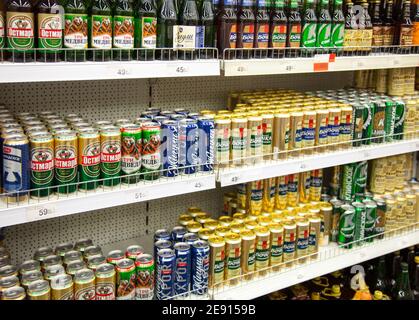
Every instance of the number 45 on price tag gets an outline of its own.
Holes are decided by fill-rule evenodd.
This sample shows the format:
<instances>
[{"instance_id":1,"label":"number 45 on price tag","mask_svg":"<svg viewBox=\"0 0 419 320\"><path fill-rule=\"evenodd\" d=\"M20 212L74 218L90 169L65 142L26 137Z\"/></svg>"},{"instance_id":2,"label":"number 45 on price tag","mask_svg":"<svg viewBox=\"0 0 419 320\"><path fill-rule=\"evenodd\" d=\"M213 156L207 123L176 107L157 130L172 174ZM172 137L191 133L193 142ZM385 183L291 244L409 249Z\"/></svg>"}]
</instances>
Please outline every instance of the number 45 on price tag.
<instances>
[{"instance_id":1,"label":"number 45 on price tag","mask_svg":"<svg viewBox=\"0 0 419 320\"><path fill-rule=\"evenodd\" d=\"M50 205L41 205L32 207L26 209L26 218L28 222L40 220L48 218L52 218L55 214L55 207L54 207Z\"/></svg>"}]
</instances>

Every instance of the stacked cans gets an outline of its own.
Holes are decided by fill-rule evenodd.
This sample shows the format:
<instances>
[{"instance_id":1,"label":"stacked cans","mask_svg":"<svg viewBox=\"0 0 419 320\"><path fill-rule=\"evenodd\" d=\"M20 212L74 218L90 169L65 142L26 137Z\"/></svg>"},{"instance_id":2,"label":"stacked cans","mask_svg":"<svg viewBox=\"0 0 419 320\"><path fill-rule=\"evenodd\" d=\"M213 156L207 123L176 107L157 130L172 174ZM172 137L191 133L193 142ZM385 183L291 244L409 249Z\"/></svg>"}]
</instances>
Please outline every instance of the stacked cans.
<instances>
[{"instance_id":1,"label":"stacked cans","mask_svg":"<svg viewBox=\"0 0 419 320\"><path fill-rule=\"evenodd\" d=\"M160 300L174 299L182 299L191 294L200 296L205 295L208 291L209 248L208 242L200 239L193 233L189 233L186 227L181 226L177 226L170 232L164 228L156 231L154 236L155 244L154 243L156 262L156 298Z\"/></svg>"}]
</instances>

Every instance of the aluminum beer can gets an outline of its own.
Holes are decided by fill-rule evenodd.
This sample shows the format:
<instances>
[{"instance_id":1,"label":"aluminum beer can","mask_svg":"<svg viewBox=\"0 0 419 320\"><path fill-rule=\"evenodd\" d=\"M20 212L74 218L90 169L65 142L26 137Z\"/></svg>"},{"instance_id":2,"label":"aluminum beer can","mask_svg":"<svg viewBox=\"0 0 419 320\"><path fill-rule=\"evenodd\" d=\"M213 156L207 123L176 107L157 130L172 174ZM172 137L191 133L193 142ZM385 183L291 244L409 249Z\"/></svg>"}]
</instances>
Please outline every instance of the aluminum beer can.
<instances>
[{"instance_id":1,"label":"aluminum beer can","mask_svg":"<svg viewBox=\"0 0 419 320\"><path fill-rule=\"evenodd\" d=\"M367 200L362 201L365 205L366 212L365 225L365 234L366 242L373 242L375 234L375 225L377 218L377 205L375 201Z\"/></svg>"},{"instance_id":2,"label":"aluminum beer can","mask_svg":"<svg viewBox=\"0 0 419 320\"><path fill-rule=\"evenodd\" d=\"M305 150L304 151L305 154L309 155L313 154L314 150L312 147L314 147L315 143L316 121L316 112L314 111L305 111L303 114L302 135L302 148L309 148Z\"/></svg>"},{"instance_id":3,"label":"aluminum beer can","mask_svg":"<svg viewBox=\"0 0 419 320\"><path fill-rule=\"evenodd\" d=\"M172 249L173 245L173 243L169 240L157 240L159 241L155 241L154 246L154 255L156 262L157 260L157 259L159 251L160 251L164 249Z\"/></svg>"},{"instance_id":4,"label":"aluminum beer can","mask_svg":"<svg viewBox=\"0 0 419 320\"><path fill-rule=\"evenodd\" d=\"M233 166L239 166L245 164L245 159L247 155L248 143L248 131L247 127L248 125L248 121L246 117L236 117L231 119L231 143L230 158Z\"/></svg>"},{"instance_id":5,"label":"aluminum beer can","mask_svg":"<svg viewBox=\"0 0 419 320\"><path fill-rule=\"evenodd\" d=\"M396 101L395 121L394 122L394 139L397 140L402 140L404 136L403 134L404 130L406 117L407 113L407 109L406 104L402 101Z\"/></svg>"},{"instance_id":6,"label":"aluminum beer can","mask_svg":"<svg viewBox=\"0 0 419 320\"><path fill-rule=\"evenodd\" d=\"M320 201L323 178L323 170L321 169L311 170L310 175L309 196L310 201Z\"/></svg>"},{"instance_id":7,"label":"aluminum beer can","mask_svg":"<svg viewBox=\"0 0 419 320\"><path fill-rule=\"evenodd\" d=\"M302 141L303 119L303 113L301 112L293 112L290 116L290 129L289 142L288 149L291 150L296 150L301 149L302 145ZM298 156L300 151L295 151L290 154L293 156Z\"/></svg>"},{"instance_id":8,"label":"aluminum beer can","mask_svg":"<svg viewBox=\"0 0 419 320\"><path fill-rule=\"evenodd\" d=\"M330 202L333 208L332 211L332 215L331 234L331 238L330 240L337 243L338 241L339 228L339 224L341 212L341 208L344 203L343 201L336 199L331 199Z\"/></svg>"},{"instance_id":9,"label":"aluminum beer can","mask_svg":"<svg viewBox=\"0 0 419 320\"><path fill-rule=\"evenodd\" d=\"M364 105L360 104L354 104L352 108L352 140L355 140L352 145L356 147L357 146L359 146L363 143L361 139L363 138L364 113L366 107Z\"/></svg>"},{"instance_id":10,"label":"aluminum beer can","mask_svg":"<svg viewBox=\"0 0 419 320\"><path fill-rule=\"evenodd\" d=\"M196 295L203 295L207 293L208 289L209 263L209 255L210 249L207 241L201 240L196 240L192 245L192 263L191 280L191 291Z\"/></svg>"},{"instance_id":11,"label":"aluminum beer can","mask_svg":"<svg viewBox=\"0 0 419 320\"><path fill-rule=\"evenodd\" d=\"M166 120L162 122L162 142L161 149L163 160L162 158L163 175L169 177L178 176L179 156L179 126L177 121L171 120Z\"/></svg>"},{"instance_id":12,"label":"aluminum beer can","mask_svg":"<svg viewBox=\"0 0 419 320\"><path fill-rule=\"evenodd\" d=\"M288 267L292 266L294 262L293 261L295 257L296 241L296 224L292 221L287 221L284 225L284 234L283 255L283 261L286 262L286 266Z\"/></svg>"},{"instance_id":13,"label":"aluminum beer can","mask_svg":"<svg viewBox=\"0 0 419 320\"><path fill-rule=\"evenodd\" d=\"M257 163L261 161L263 153L263 135L262 122L263 118L259 116L249 116L248 119L248 154L247 152L248 159L248 163L251 164Z\"/></svg>"},{"instance_id":14,"label":"aluminum beer can","mask_svg":"<svg viewBox=\"0 0 419 320\"><path fill-rule=\"evenodd\" d=\"M215 164L218 168L227 167L229 166L230 154L230 149L231 127L231 119L226 119L222 117L216 117L215 120Z\"/></svg>"},{"instance_id":15,"label":"aluminum beer can","mask_svg":"<svg viewBox=\"0 0 419 320\"><path fill-rule=\"evenodd\" d=\"M135 261L137 282L136 280L136 300L152 300L154 295L154 291L155 281L154 277L155 275L155 265L153 257L149 254L143 254L138 255Z\"/></svg>"},{"instance_id":16,"label":"aluminum beer can","mask_svg":"<svg viewBox=\"0 0 419 320\"><path fill-rule=\"evenodd\" d=\"M376 102L371 104L371 107L375 109L374 110L372 121L372 143L382 143L384 139L385 131L385 125L386 107L385 103L381 102Z\"/></svg>"},{"instance_id":17,"label":"aluminum beer can","mask_svg":"<svg viewBox=\"0 0 419 320\"><path fill-rule=\"evenodd\" d=\"M256 259L255 261L256 249L256 236L253 230L244 230L240 232L240 234L242 240L241 263L241 271L244 276L244 280L249 280L253 279L256 265L255 266Z\"/></svg>"},{"instance_id":18,"label":"aluminum beer can","mask_svg":"<svg viewBox=\"0 0 419 320\"><path fill-rule=\"evenodd\" d=\"M241 253L242 255L241 239L240 235L232 232L228 232L224 237L226 245L225 250L225 261L226 261L224 273L225 277L225 280L228 280L228 284L233 285L237 284L238 278L241 274Z\"/></svg>"},{"instance_id":19,"label":"aluminum beer can","mask_svg":"<svg viewBox=\"0 0 419 320\"><path fill-rule=\"evenodd\" d=\"M155 231L154 237L154 241L165 240L172 240L172 238L170 232L166 229L159 229Z\"/></svg>"},{"instance_id":20,"label":"aluminum beer can","mask_svg":"<svg viewBox=\"0 0 419 320\"><path fill-rule=\"evenodd\" d=\"M328 142L331 144L336 144L332 146L331 147L332 151L340 148L340 145L336 145L339 143L340 139L340 127L341 113L341 109L339 108L332 108L330 109L329 110L329 114L328 135Z\"/></svg>"},{"instance_id":21,"label":"aluminum beer can","mask_svg":"<svg viewBox=\"0 0 419 320\"><path fill-rule=\"evenodd\" d=\"M286 208L287 206L287 196L288 180L288 176L280 176L276 178L277 191L275 199L275 208L278 210L282 210Z\"/></svg>"},{"instance_id":22,"label":"aluminum beer can","mask_svg":"<svg viewBox=\"0 0 419 320\"><path fill-rule=\"evenodd\" d=\"M296 206L298 202L298 191L299 179L299 175L297 174L290 174L289 176L288 174L287 193L287 205L290 206Z\"/></svg>"},{"instance_id":23,"label":"aluminum beer can","mask_svg":"<svg viewBox=\"0 0 419 320\"><path fill-rule=\"evenodd\" d=\"M142 129L142 138L141 161L141 177L145 180L154 180L159 178L161 173L160 171L161 167L161 153L160 149L161 143L161 129L160 125L152 122L146 122L141 125Z\"/></svg>"},{"instance_id":24,"label":"aluminum beer can","mask_svg":"<svg viewBox=\"0 0 419 320\"><path fill-rule=\"evenodd\" d=\"M187 118L188 117L182 114L171 114L170 116L170 120L171 119L175 121L180 122L182 120Z\"/></svg>"},{"instance_id":25,"label":"aluminum beer can","mask_svg":"<svg viewBox=\"0 0 419 320\"><path fill-rule=\"evenodd\" d=\"M212 171L215 159L215 150L214 152L215 144L215 123L213 119L209 119L205 117L198 117L197 119L199 131L199 147L198 154L201 165L201 171Z\"/></svg>"},{"instance_id":26,"label":"aluminum beer can","mask_svg":"<svg viewBox=\"0 0 419 320\"><path fill-rule=\"evenodd\" d=\"M210 260L209 273L209 287L211 288L223 286L222 285L224 281L225 259L225 241L223 237L215 235L209 237L208 241L210 248L210 257L209 262Z\"/></svg>"},{"instance_id":27,"label":"aluminum beer can","mask_svg":"<svg viewBox=\"0 0 419 320\"><path fill-rule=\"evenodd\" d=\"M159 250L156 261L157 261L156 272L156 298L159 300L166 300L172 298L174 293L174 288L175 266L176 258L175 251L171 249L163 249Z\"/></svg>"},{"instance_id":28,"label":"aluminum beer can","mask_svg":"<svg viewBox=\"0 0 419 320\"><path fill-rule=\"evenodd\" d=\"M355 238L356 216L354 207L350 205L344 204L341 208L341 213L339 221L339 225L338 242L339 245L345 248L352 248L352 243Z\"/></svg>"},{"instance_id":29,"label":"aluminum beer can","mask_svg":"<svg viewBox=\"0 0 419 320\"><path fill-rule=\"evenodd\" d=\"M353 127L353 120L352 116L353 114L353 110L351 106L346 106L346 105L341 108L340 126L339 133L339 138L340 142L350 141L352 139ZM345 143L341 146L345 148L349 147L350 143Z\"/></svg>"},{"instance_id":30,"label":"aluminum beer can","mask_svg":"<svg viewBox=\"0 0 419 320\"><path fill-rule=\"evenodd\" d=\"M176 254L175 263L174 290L174 295L177 296L179 295L184 297L188 295L190 289L191 273L191 246L187 243L183 242L179 242L174 245L175 256Z\"/></svg>"},{"instance_id":31,"label":"aluminum beer can","mask_svg":"<svg viewBox=\"0 0 419 320\"><path fill-rule=\"evenodd\" d=\"M373 199L375 202L377 206L376 213L376 219L374 229L374 234L377 235L377 239L383 239L384 237L385 228L386 222L386 214L387 208L386 203L383 199L375 197Z\"/></svg>"},{"instance_id":32,"label":"aluminum beer can","mask_svg":"<svg viewBox=\"0 0 419 320\"><path fill-rule=\"evenodd\" d=\"M128 123L121 126L121 175L130 175L122 178L122 182L129 184L137 183L139 179L138 173L140 172L141 164L142 136L141 126L136 124Z\"/></svg>"},{"instance_id":33,"label":"aluminum beer can","mask_svg":"<svg viewBox=\"0 0 419 320\"><path fill-rule=\"evenodd\" d=\"M385 108L384 115L385 113L384 120L384 129L385 141L390 142L391 142L395 139L394 136L395 123L396 113L396 103L390 100L389 100L385 102Z\"/></svg>"},{"instance_id":34,"label":"aluminum beer can","mask_svg":"<svg viewBox=\"0 0 419 320\"><path fill-rule=\"evenodd\" d=\"M315 146L321 146L315 150L322 153L325 149L324 145L325 146L329 143L328 134L329 115L329 111L327 110L316 110L316 121L315 142Z\"/></svg>"},{"instance_id":35,"label":"aluminum beer can","mask_svg":"<svg viewBox=\"0 0 419 320\"><path fill-rule=\"evenodd\" d=\"M197 234L195 233L189 232L185 234L183 238L183 242L185 242L191 245L196 241L200 239L199 238Z\"/></svg>"},{"instance_id":36,"label":"aluminum beer can","mask_svg":"<svg viewBox=\"0 0 419 320\"><path fill-rule=\"evenodd\" d=\"M153 119L153 122L155 122L159 124L161 126L164 121L169 120L169 117L160 115L159 116L155 116Z\"/></svg>"},{"instance_id":37,"label":"aluminum beer can","mask_svg":"<svg viewBox=\"0 0 419 320\"><path fill-rule=\"evenodd\" d=\"M272 159L273 146L272 142L273 130L273 126L274 116L275 115L267 113L269 114L263 114L262 117L262 148L263 158L264 160L268 160Z\"/></svg>"},{"instance_id":38,"label":"aluminum beer can","mask_svg":"<svg viewBox=\"0 0 419 320\"><path fill-rule=\"evenodd\" d=\"M187 229L183 226L176 226L172 229L171 236L171 240L173 243L182 242L183 240L184 235L187 233Z\"/></svg>"},{"instance_id":39,"label":"aluminum beer can","mask_svg":"<svg viewBox=\"0 0 419 320\"><path fill-rule=\"evenodd\" d=\"M373 131L373 125L374 115L375 109L373 104L363 104L364 108L363 115L363 119L362 140L363 138L362 144L368 145L371 144L371 140Z\"/></svg>"},{"instance_id":40,"label":"aluminum beer can","mask_svg":"<svg viewBox=\"0 0 419 320\"><path fill-rule=\"evenodd\" d=\"M98 188L98 179L100 175L100 139L98 131L92 128L93 129L88 129L79 133L78 145L79 153L78 152L79 160L79 178L80 182L79 189L84 190L90 190Z\"/></svg>"},{"instance_id":41,"label":"aluminum beer can","mask_svg":"<svg viewBox=\"0 0 419 320\"><path fill-rule=\"evenodd\" d=\"M119 177L121 168L121 133L118 127L109 128L100 130L100 136L101 152L100 156L101 178L107 179L103 181L103 185L110 187L117 185L121 182L119 178L111 179L108 178Z\"/></svg>"},{"instance_id":42,"label":"aluminum beer can","mask_svg":"<svg viewBox=\"0 0 419 320\"><path fill-rule=\"evenodd\" d=\"M64 131L62 132L57 132L54 137L55 176L55 180L57 185L57 192L60 194L68 194L76 191L77 174L78 156L78 138L76 132L72 131Z\"/></svg>"},{"instance_id":43,"label":"aluminum beer can","mask_svg":"<svg viewBox=\"0 0 419 320\"><path fill-rule=\"evenodd\" d=\"M183 119L179 121L179 166L180 170L179 171L185 174L193 174L197 171L198 157L198 152L199 134L197 121L192 119Z\"/></svg>"},{"instance_id":44,"label":"aluminum beer can","mask_svg":"<svg viewBox=\"0 0 419 320\"><path fill-rule=\"evenodd\" d=\"M115 300L116 294L116 289L115 291L116 283L116 273L113 265L107 263L103 263L97 267L95 271L96 281L95 287L96 293L96 300Z\"/></svg>"}]
</instances>

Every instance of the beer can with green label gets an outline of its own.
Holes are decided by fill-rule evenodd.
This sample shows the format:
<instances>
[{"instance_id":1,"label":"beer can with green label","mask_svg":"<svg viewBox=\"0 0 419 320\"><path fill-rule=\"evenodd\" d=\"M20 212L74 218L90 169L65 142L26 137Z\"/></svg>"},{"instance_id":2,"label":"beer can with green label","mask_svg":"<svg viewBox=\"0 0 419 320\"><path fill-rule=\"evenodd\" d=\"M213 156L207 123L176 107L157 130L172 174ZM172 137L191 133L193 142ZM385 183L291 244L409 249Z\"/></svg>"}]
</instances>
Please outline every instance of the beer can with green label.
<instances>
[{"instance_id":1,"label":"beer can with green label","mask_svg":"<svg viewBox=\"0 0 419 320\"><path fill-rule=\"evenodd\" d=\"M92 128L90 128L79 132L79 177L80 184L79 187L82 190L92 190L98 188L98 179L100 175L100 139L98 131Z\"/></svg>"},{"instance_id":2,"label":"beer can with green label","mask_svg":"<svg viewBox=\"0 0 419 320\"><path fill-rule=\"evenodd\" d=\"M390 142L394 140L395 126L396 109L396 105L393 101L389 100L385 102L385 123L384 127L385 135L385 140L386 142Z\"/></svg>"},{"instance_id":3,"label":"beer can with green label","mask_svg":"<svg viewBox=\"0 0 419 320\"><path fill-rule=\"evenodd\" d=\"M352 205L355 209L355 234L354 241L357 241L357 245L362 245L364 242L365 234L366 212L366 207L364 203L360 202L353 202Z\"/></svg>"},{"instance_id":4,"label":"beer can with green label","mask_svg":"<svg viewBox=\"0 0 419 320\"><path fill-rule=\"evenodd\" d=\"M353 146L360 146L362 143L361 139L363 138L364 113L366 108L363 104L357 104L353 106L352 119L353 119L352 128L352 139L356 141L353 142Z\"/></svg>"},{"instance_id":5,"label":"beer can with green label","mask_svg":"<svg viewBox=\"0 0 419 320\"><path fill-rule=\"evenodd\" d=\"M367 179L368 164L367 160L362 162L352 163L351 164L343 165L341 171L341 175L340 179L341 183L340 194L340 199L347 201L352 201L356 195L364 195L365 191Z\"/></svg>"},{"instance_id":6,"label":"beer can with green label","mask_svg":"<svg viewBox=\"0 0 419 320\"><path fill-rule=\"evenodd\" d=\"M381 102L375 102L377 103L372 103L371 105L374 109L372 120L372 143L382 143L384 139L385 131L385 123L386 107L385 103Z\"/></svg>"},{"instance_id":7,"label":"beer can with green label","mask_svg":"<svg viewBox=\"0 0 419 320\"><path fill-rule=\"evenodd\" d=\"M363 142L361 143L368 145L371 143L371 139L373 130L373 126L372 126L374 114L374 106L371 104L364 104L363 114L362 129L362 136Z\"/></svg>"},{"instance_id":8,"label":"beer can with green label","mask_svg":"<svg viewBox=\"0 0 419 320\"><path fill-rule=\"evenodd\" d=\"M364 202L366 211L365 226L365 234L366 242L373 242L375 233L375 225L377 217L377 206L376 202L369 200L365 200Z\"/></svg>"},{"instance_id":9,"label":"beer can with green label","mask_svg":"<svg viewBox=\"0 0 419 320\"><path fill-rule=\"evenodd\" d=\"M141 168L142 178L146 180L155 180L159 178L161 173L160 171L161 167L161 155L160 151L161 139L161 129L159 123L150 122L146 122L142 124L142 147L141 164Z\"/></svg>"},{"instance_id":10,"label":"beer can with green label","mask_svg":"<svg viewBox=\"0 0 419 320\"><path fill-rule=\"evenodd\" d=\"M77 179L78 151L78 138L76 132L69 130L63 130L63 131L56 132L54 139L55 145L54 157L55 155L55 179L57 186L57 192L60 194L67 194L75 192Z\"/></svg>"},{"instance_id":11,"label":"beer can with green label","mask_svg":"<svg viewBox=\"0 0 419 320\"><path fill-rule=\"evenodd\" d=\"M141 164L142 136L141 126L136 124L132 124L128 123L121 126L121 170L123 175L131 175L122 178L122 183L132 184L138 182L139 178L138 173L140 172Z\"/></svg>"},{"instance_id":12,"label":"beer can with green label","mask_svg":"<svg viewBox=\"0 0 419 320\"><path fill-rule=\"evenodd\" d=\"M46 134L34 136L30 138L31 179L31 189L36 189L31 191L31 197L45 197L51 194L54 175L54 140L51 134L47 133Z\"/></svg>"},{"instance_id":13,"label":"beer can with green label","mask_svg":"<svg viewBox=\"0 0 419 320\"><path fill-rule=\"evenodd\" d=\"M121 135L119 127L107 127L100 130L100 136L101 152L100 156L101 172L101 178L104 179L103 184L105 186L113 186L118 185L120 181L119 177L121 168ZM113 177L117 177L114 179L108 179Z\"/></svg>"},{"instance_id":14,"label":"beer can with green label","mask_svg":"<svg viewBox=\"0 0 419 320\"><path fill-rule=\"evenodd\" d=\"M354 241L355 233L355 208L350 205L345 204L341 206L341 212L339 221L338 244L346 248L352 248L352 242Z\"/></svg>"},{"instance_id":15,"label":"beer can with green label","mask_svg":"<svg viewBox=\"0 0 419 320\"><path fill-rule=\"evenodd\" d=\"M406 107L404 102L402 101L397 101L396 104L395 118L394 129L394 139L397 140L402 140L403 138L404 127L405 123L406 113Z\"/></svg>"}]
</instances>

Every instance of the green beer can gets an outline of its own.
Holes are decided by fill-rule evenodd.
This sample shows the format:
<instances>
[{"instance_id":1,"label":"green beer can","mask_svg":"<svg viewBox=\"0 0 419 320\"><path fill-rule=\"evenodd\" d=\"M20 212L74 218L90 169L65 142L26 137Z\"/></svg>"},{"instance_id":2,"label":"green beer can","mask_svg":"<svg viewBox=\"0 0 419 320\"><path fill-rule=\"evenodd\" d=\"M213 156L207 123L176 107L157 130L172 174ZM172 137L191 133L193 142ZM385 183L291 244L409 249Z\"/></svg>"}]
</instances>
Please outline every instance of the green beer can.
<instances>
[{"instance_id":1,"label":"green beer can","mask_svg":"<svg viewBox=\"0 0 419 320\"><path fill-rule=\"evenodd\" d=\"M31 170L31 189L37 189L31 191L31 196L36 198L49 196L51 194L54 175L54 140L51 134L47 133L42 135L37 135L30 138L30 148Z\"/></svg>"},{"instance_id":2,"label":"green beer can","mask_svg":"<svg viewBox=\"0 0 419 320\"><path fill-rule=\"evenodd\" d=\"M394 128L394 139L397 140L403 140L404 124L406 116L406 107L404 102L402 101L396 101L395 121Z\"/></svg>"},{"instance_id":3,"label":"green beer can","mask_svg":"<svg viewBox=\"0 0 419 320\"><path fill-rule=\"evenodd\" d=\"M352 133L353 131L352 138L354 140L360 140L358 141L354 141L352 145L356 147L361 145L362 143L361 139L363 138L364 113L366 108L364 105L360 104L355 104L357 105L353 105L353 112L352 117L353 121L352 128Z\"/></svg>"},{"instance_id":4,"label":"green beer can","mask_svg":"<svg viewBox=\"0 0 419 320\"><path fill-rule=\"evenodd\" d=\"M376 102L378 103L372 103L371 105L374 109L372 120L372 143L382 143L384 139L385 131L385 123L386 107L385 103L381 102Z\"/></svg>"},{"instance_id":5,"label":"green beer can","mask_svg":"<svg viewBox=\"0 0 419 320\"><path fill-rule=\"evenodd\" d=\"M96 189L98 186L98 180L100 176L100 137L98 131L92 128L88 128L90 129L85 129L79 132L79 138L78 142L79 148L79 179L80 183L79 188L84 191Z\"/></svg>"},{"instance_id":6,"label":"green beer can","mask_svg":"<svg viewBox=\"0 0 419 320\"><path fill-rule=\"evenodd\" d=\"M54 156L55 154L55 179L57 186L57 192L60 194L68 194L76 191L78 158L78 138L76 132L69 130L63 130L55 133L54 137L55 147Z\"/></svg>"},{"instance_id":7,"label":"green beer can","mask_svg":"<svg viewBox=\"0 0 419 320\"><path fill-rule=\"evenodd\" d=\"M126 175L122 179L122 183L132 184L136 183L140 180L138 173L140 172L141 164L142 136L142 130L140 125L131 123L121 125L121 170L123 175Z\"/></svg>"},{"instance_id":8,"label":"green beer can","mask_svg":"<svg viewBox=\"0 0 419 320\"><path fill-rule=\"evenodd\" d=\"M366 161L361 161L363 162L358 162L353 164L354 168L353 174L354 174L353 180L352 193L354 195L360 195L364 196L367 182L368 166L368 162Z\"/></svg>"},{"instance_id":9,"label":"green beer can","mask_svg":"<svg viewBox=\"0 0 419 320\"><path fill-rule=\"evenodd\" d=\"M387 142L391 142L394 140L395 126L396 109L396 105L393 101L389 100L385 102L385 124L384 128L385 134L385 141Z\"/></svg>"},{"instance_id":10,"label":"green beer can","mask_svg":"<svg viewBox=\"0 0 419 320\"><path fill-rule=\"evenodd\" d=\"M330 202L333 208L332 211L332 216L331 237L331 241L336 243L338 242L339 228L339 224L341 213L342 207L344 204L344 202L340 200L336 199L331 199Z\"/></svg>"},{"instance_id":11,"label":"green beer can","mask_svg":"<svg viewBox=\"0 0 419 320\"><path fill-rule=\"evenodd\" d=\"M366 242L373 242L375 234L375 225L377 217L377 205L374 201L370 200L366 200L363 202L365 205L366 212L365 227L365 234Z\"/></svg>"},{"instance_id":12,"label":"green beer can","mask_svg":"<svg viewBox=\"0 0 419 320\"><path fill-rule=\"evenodd\" d=\"M103 185L107 187L111 187L119 184L120 181L119 178L121 167L121 133L118 127L112 126L114 127L107 127L100 130L101 152L101 157L100 161L101 167L101 178L106 180L103 181ZM114 177L118 177L114 179L108 179Z\"/></svg>"},{"instance_id":13,"label":"green beer can","mask_svg":"<svg viewBox=\"0 0 419 320\"><path fill-rule=\"evenodd\" d=\"M374 234L377 235L377 239L383 239L384 237L385 228L386 220L386 215L387 207L386 203L383 199L379 198L375 198L373 199L376 204L376 219L374 229Z\"/></svg>"},{"instance_id":14,"label":"green beer can","mask_svg":"<svg viewBox=\"0 0 419 320\"><path fill-rule=\"evenodd\" d=\"M355 234L354 241L356 241L358 246L363 244L364 242L365 234L366 212L366 207L364 203L360 202L353 202L352 205L355 209Z\"/></svg>"},{"instance_id":15,"label":"green beer can","mask_svg":"<svg viewBox=\"0 0 419 320\"><path fill-rule=\"evenodd\" d=\"M141 125L142 129L142 144L141 167L141 175L144 180L155 180L159 178L161 173L160 171L161 167L161 155L160 151L161 139L161 129L159 123L149 122L145 122Z\"/></svg>"},{"instance_id":16,"label":"green beer can","mask_svg":"<svg viewBox=\"0 0 419 320\"><path fill-rule=\"evenodd\" d=\"M340 183L341 185L339 191L339 198L344 201L352 201L353 195L352 187L353 183L354 173L354 163L350 164L344 165L341 168L341 172Z\"/></svg>"},{"instance_id":17,"label":"green beer can","mask_svg":"<svg viewBox=\"0 0 419 320\"><path fill-rule=\"evenodd\" d=\"M364 139L362 143L368 146L371 142L372 132L373 130L372 125L374 113L374 106L371 104L364 104L363 114L362 129L362 139Z\"/></svg>"},{"instance_id":18,"label":"green beer can","mask_svg":"<svg viewBox=\"0 0 419 320\"><path fill-rule=\"evenodd\" d=\"M348 249L352 248L352 242L354 241L355 233L355 209L351 205L345 204L341 206L341 212L339 220L338 244L338 245Z\"/></svg>"}]
</instances>

